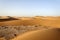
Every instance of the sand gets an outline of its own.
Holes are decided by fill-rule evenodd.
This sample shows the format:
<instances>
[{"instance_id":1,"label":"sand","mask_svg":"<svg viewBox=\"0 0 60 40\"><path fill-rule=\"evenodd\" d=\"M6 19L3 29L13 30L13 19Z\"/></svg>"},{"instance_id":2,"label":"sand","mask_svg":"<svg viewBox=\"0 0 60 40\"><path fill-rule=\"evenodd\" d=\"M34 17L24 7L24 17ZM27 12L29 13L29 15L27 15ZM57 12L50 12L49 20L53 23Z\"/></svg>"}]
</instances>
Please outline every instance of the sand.
<instances>
[{"instance_id":1,"label":"sand","mask_svg":"<svg viewBox=\"0 0 60 40\"><path fill-rule=\"evenodd\" d=\"M52 27L56 27L60 28L60 17L56 17L48 16L46 17L42 16L38 16L36 17L22 17L18 18L20 17L16 18L19 20L17 20L5 21L4 19L4 22L0 22L0 27L2 25L6 26L7 25L12 25L17 26L20 25L18 26L22 25L26 25L24 26L31 25L39 25L46 26L50 27L48 26Z\"/></svg>"},{"instance_id":2,"label":"sand","mask_svg":"<svg viewBox=\"0 0 60 40\"><path fill-rule=\"evenodd\" d=\"M5 40L7 38L7 40L11 39L11 40L58 40L60 36L60 17L50 17L50 16L49 17L37 16L36 17L19 17L19 18L17 18L18 20L10 20L9 21L7 20L6 22L4 19L3 22L0 22L0 26L8 26L8 27L10 26L13 27L13 29L10 28L10 29L8 28L5 33L5 31L4 27L2 30L0 29L0 36L1 34L5 34L5 36L4 36L5 38L2 37L2 38L0 38L0 40ZM20 35L14 36L14 33L19 32L18 34ZM2 17L2 19L8 18L7 17ZM11 36L9 36L10 35L10 33L13 34L13 36L11 35ZM0 21L2 21L1 19ZM16 26L14 27L14 26ZM10 31L10 30L12 30ZM7 33L7 32L9 32ZM14 17L15 18L15 17ZM51 28L51 29L50 29ZM15 31L15 32L14 31ZM12 33L11 32L12 32ZM9 33L9 34L8 33ZM7 35L8 34L8 35ZM7 37L8 36L8 37Z\"/></svg>"},{"instance_id":3,"label":"sand","mask_svg":"<svg viewBox=\"0 0 60 40\"><path fill-rule=\"evenodd\" d=\"M60 36L60 28L53 28L51 29L47 29L34 31L29 32L24 34L20 36L18 36L15 38L11 40L59 40L60 38L59 34Z\"/></svg>"}]
</instances>

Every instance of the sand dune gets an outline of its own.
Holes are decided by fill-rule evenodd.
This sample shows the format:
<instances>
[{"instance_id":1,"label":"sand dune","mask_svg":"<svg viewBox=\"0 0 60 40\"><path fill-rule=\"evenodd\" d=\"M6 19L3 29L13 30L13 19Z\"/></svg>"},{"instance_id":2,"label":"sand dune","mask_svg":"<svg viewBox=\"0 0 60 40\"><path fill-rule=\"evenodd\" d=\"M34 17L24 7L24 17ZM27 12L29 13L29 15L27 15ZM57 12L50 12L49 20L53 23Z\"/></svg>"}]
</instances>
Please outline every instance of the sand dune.
<instances>
[{"instance_id":1,"label":"sand dune","mask_svg":"<svg viewBox=\"0 0 60 40\"><path fill-rule=\"evenodd\" d=\"M3 20L6 22L0 22L0 25L26 25L24 26L31 25L39 25L46 26L50 27L48 26L55 27L59 27L60 29L60 17L54 17L46 16L48 17L41 16L38 16L34 17L17 17L18 20L13 20L7 21Z\"/></svg>"},{"instance_id":2,"label":"sand dune","mask_svg":"<svg viewBox=\"0 0 60 40\"><path fill-rule=\"evenodd\" d=\"M8 19L10 17L4 16L0 16L0 19Z\"/></svg>"},{"instance_id":3,"label":"sand dune","mask_svg":"<svg viewBox=\"0 0 60 40\"><path fill-rule=\"evenodd\" d=\"M60 33L60 28L53 28L51 29L47 29L34 31L26 33L20 36L18 36L15 38L11 40L59 40L60 36L59 37Z\"/></svg>"},{"instance_id":4,"label":"sand dune","mask_svg":"<svg viewBox=\"0 0 60 40\"><path fill-rule=\"evenodd\" d=\"M50 29L46 30L48 29L41 30L43 29L39 30L28 32L22 35L15 37L17 38L11 39L14 40L58 40L58 39L60 36L59 37L60 33L59 35L60 31L60 17L49 17L51 16L47 17L41 16L38 16L34 17L14 17L12 18L17 18L19 20L14 20L16 19L12 20L8 18L10 20L5 21L6 19L4 21L4 17L2 17L4 22L0 22L0 26L13 26L11 27L16 26L22 26L20 25L27 26L32 26L30 27L34 26L44 27L42 28L46 27L44 28L49 28L50 27L54 29ZM5 16L5 18L6 18L6 17ZM0 18L0 20L1 20L1 19ZM36 28L37 28L38 27L36 27ZM2 40L3 40L3 39L2 38Z\"/></svg>"},{"instance_id":5,"label":"sand dune","mask_svg":"<svg viewBox=\"0 0 60 40\"><path fill-rule=\"evenodd\" d=\"M44 27L38 26L0 26L0 37L1 39L0 40L6 38L5 39L7 40L12 39L19 35L23 34L27 32L38 30L45 29L49 29ZM4 37L5 38L3 38L3 37Z\"/></svg>"},{"instance_id":6,"label":"sand dune","mask_svg":"<svg viewBox=\"0 0 60 40\"><path fill-rule=\"evenodd\" d=\"M29 20L24 19L26 20L22 20L18 19L20 20L14 20L2 22L0 22L0 24L5 25L18 25L16 26L23 25L27 25L25 26L30 25L36 25L41 23L38 23L41 21L39 20L40 21L33 19ZM35 21L39 21L37 22Z\"/></svg>"}]
</instances>

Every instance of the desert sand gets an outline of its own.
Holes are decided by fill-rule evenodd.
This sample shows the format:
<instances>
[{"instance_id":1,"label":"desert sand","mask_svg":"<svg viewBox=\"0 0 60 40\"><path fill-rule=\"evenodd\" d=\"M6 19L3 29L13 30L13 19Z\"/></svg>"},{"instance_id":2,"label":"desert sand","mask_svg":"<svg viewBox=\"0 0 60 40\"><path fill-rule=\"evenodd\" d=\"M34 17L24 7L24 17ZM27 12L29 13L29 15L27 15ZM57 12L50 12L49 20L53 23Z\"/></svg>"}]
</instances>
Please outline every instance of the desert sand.
<instances>
[{"instance_id":1,"label":"desert sand","mask_svg":"<svg viewBox=\"0 0 60 40\"><path fill-rule=\"evenodd\" d=\"M13 29L13 30L18 30L18 32L21 31L19 35L15 37L15 36L13 36L14 38L12 38L11 40L58 40L60 36L59 36L60 34L59 33L60 33L60 17L52 17L52 16L35 16L35 17L10 17L10 16L7 16L5 17L5 16L1 17L1 19L0 19L0 26L3 27L5 26L5 27L8 26L8 27L10 26L14 28L17 28L17 29ZM6 40L4 38L1 38L1 40ZM21 32L24 34L20 35L21 34ZM7 35L8 37L12 37ZM23 29L23 32L22 31L21 29ZM4 29L3 31L7 29ZM15 19L17 19L16 21ZM0 31L2 30L0 29ZM12 30L11 32L13 32ZM2 32L3 34L4 32ZM2 20L4 20L2 21ZM36 30L36 29L38 29ZM8 32L6 31L6 32ZM10 35L10 33L9 34ZM14 35L14 33L13 34ZM8 38L8 39L10 39ZM14 27L15 26L15 27ZM24 26L24 27L23 27ZM9 30L8 31L9 31ZM26 31L27 31L27 32ZM1 33L1 32L0 32ZM5 36L6 37L6 36Z\"/></svg>"},{"instance_id":2,"label":"desert sand","mask_svg":"<svg viewBox=\"0 0 60 40\"><path fill-rule=\"evenodd\" d=\"M51 28L53 29L48 29L40 30L32 31L24 34L20 36L18 36L15 38L11 40L59 40L60 38L59 34L60 36L60 28Z\"/></svg>"},{"instance_id":3,"label":"desert sand","mask_svg":"<svg viewBox=\"0 0 60 40\"><path fill-rule=\"evenodd\" d=\"M3 26L8 25L13 25L11 26L15 25L19 26L18 25L20 26L21 25L26 25L24 26L31 25L39 25L46 26L50 27L48 26L53 27L59 27L60 29L60 17L56 17L46 16L47 17L41 16L38 16L34 17L17 17L18 20L8 20L10 21L6 20L8 21L2 20L5 22L0 22L0 25L5 25Z\"/></svg>"}]
</instances>

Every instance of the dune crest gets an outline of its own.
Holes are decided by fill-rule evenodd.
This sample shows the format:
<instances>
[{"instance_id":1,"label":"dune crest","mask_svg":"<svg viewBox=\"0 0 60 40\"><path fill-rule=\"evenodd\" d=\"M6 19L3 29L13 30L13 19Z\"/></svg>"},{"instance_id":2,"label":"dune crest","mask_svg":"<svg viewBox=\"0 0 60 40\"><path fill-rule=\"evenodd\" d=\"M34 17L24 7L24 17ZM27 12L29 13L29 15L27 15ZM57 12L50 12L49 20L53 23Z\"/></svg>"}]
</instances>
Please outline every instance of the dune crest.
<instances>
[{"instance_id":1,"label":"dune crest","mask_svg":"<svg viewBox=\"0 0 60 40\"><path fill-rule=\"evenodd\" d=\"M50 29L47 29L34 31L26 33L13 39L11 40L59 40L60 35L59 37L60 33L60 28L54 28Z\"/></svg>"},{"instance_id":2,"label":"dune crest","mask_svg":"<svg viewBox=\"0 0 60 40\"><path fill-rule=\"evenodd\" d=\"M56 27L60 28L60 17L58 16L59 17L47 16L41 16L29 17L14 17L6 16L9 18L15 18L19 20L16 20L9 19L1 20L0 18L1 23L0 21L0 27L2 25L6 26L5 25L11 26L12 25L16 25L14 26L18 25L16 26L20 25L18 26L22 25L26 25L24 26L31 25L39 25L46 26L50 27L48 26L52 27ZM3 18L3 17L2 16L2 18ZM3 22L2 23L2 21L3 21Z\"/></svg>"}]
</instances>

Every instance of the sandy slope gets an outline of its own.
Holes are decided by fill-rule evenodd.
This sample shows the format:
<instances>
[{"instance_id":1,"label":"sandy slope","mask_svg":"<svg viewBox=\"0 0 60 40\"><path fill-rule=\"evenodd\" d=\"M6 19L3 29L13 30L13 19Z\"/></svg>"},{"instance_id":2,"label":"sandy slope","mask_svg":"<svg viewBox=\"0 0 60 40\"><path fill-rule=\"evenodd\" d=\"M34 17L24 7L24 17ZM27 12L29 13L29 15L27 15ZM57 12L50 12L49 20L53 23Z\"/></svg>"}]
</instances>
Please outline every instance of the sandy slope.
<instances>
[{"instance_id":1,"label":"sandy slope","mask_svg":"<svg viewBox=\"0 0 60 40\"><path fill-rule=\"evenodd\" d=\"M38 17L30 17L32 18L28 17L23 17L17 18L20 20L14 20L2 22L0 22L0 25L20 25L18 26L23 25L39 25L46 26L50 27L48 26L55 27L59 27L60 29L60 17L53 17L47 16L49 17L40 16L36 16Z\"/></svg>"},{"instance_id":2,"label":"sandy slope","mask_svg":"<svg viewBox=\"0 0 60 40\"><path fill-rule=\"evenodd\" d=\"M8 19L10 17L4 16L0 16L0 19Z\"/></svg>"},{"instance_id":3,"label":"sandy slope","mask_svg":"<svg viewBox=\"0 0 60 40\"><path fill-rule=\"evenodd\" d=\"M45 19L41 21L41 25L48 26L55 27L59 27L60 29L60 20L53 20Z\"/></svg>"},{"instance_id":4,"label":"sandy slope","mask_svg":"<svg viewBox=\"0 0 60 40\"><path fill-rule=\"evenodd\" d=\"M58 39L60 36L59 37L60 33L60 29L59 30L58 28L60 28L60 21L60 17L41 17L43 16L40 17L36 16L38 17L34 17L30 18L29 17L25 18L27 17L21 18L17 18L20 20L14 20L2 22L0 22L0 26L18 26L25 25L23 26L34 25L38 25L40 28L42 26L43 27L50 27L57 28L57 29L53 29L45 30L40 30L28 32L22 35L15 37L17 38L11 39L14 40L58 40ZM39 25L40 25L40 26L39 26Z\"/></svg>"},{"instance_id":5,"label":"sandy slope","mask_svg":"<svg viewBox=\"0 0 60 40\"><path fill-rule=\"evenodd\" d=\"M59 37L60 33L60 29L59 28L53 29L55 28L51 29L46 30L48 29L34 31L26 33L20 36L18 36L15 38L11 40L59 40L60 36Z\"/></svg>"},{"instance_id":6,"label":"sandy slope","mask_svg":"<svg viewBox=\"0 0 60 40\"><path fill-rule=\"evenodd\" d=\"M24 20L20 19L22 20L18 19L20 20L14 20L10 21L0 22L1 25L19 25L17 26L22 25L33 25L40 24L40 20L30 19L32 20ZM39 22L36 22L37 21Z\"/></svg>"}]
</instances>

